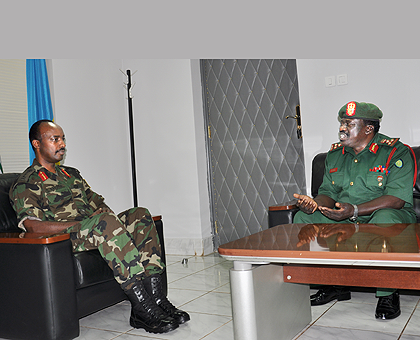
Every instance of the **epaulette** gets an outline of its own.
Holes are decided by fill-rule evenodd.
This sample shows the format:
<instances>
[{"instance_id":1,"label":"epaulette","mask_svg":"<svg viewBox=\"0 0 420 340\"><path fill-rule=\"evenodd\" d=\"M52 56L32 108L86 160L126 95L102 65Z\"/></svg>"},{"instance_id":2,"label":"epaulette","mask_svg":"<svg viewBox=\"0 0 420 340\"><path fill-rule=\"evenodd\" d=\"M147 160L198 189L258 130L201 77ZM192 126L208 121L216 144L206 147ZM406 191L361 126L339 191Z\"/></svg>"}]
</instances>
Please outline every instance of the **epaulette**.
<instances>
[{"instance_id":1,"label":"epaulette","mask_svg":"<svg viewBox=\"0 0 420 340\"><path fill-rule=\"evenodd\" d=\"M36 172L36 170L35 168L31 166L32 167L28 167L19 177L16 182L28 182L31 175Z\"/></svg>"},{"instance_id":2,"label":"epaulette","mask_svg":"<svg viewBox=\"0 0 420 340\"><path fill-rule=\"evenodd\" d=\"M378 143L378 144L387 145L392 147L393 146L398 142L400 138L385 138L381 139Z\"/></svg>"},{"instance_id":3,"label":"epaulette","mask_svg":"<svg viewBox=\"0 0 420 340\"><path fill-rule=\"evenodd\" d=\"M78 169L72 167L61 165L60 164L60 169L65 173L67 173L71 175L78 176L80 176L80 173Z\"/></svg>"},{"instance_id":4,"label":"epaulette","mask_svg":"<svg viewBox=\"0 0 420 340\"><path fill-rule=\"evenodd\" d=\"M332 144L330 149L329 152L337 150L342 147L342 144L340 143L336 143Z\"/></svg>"},{"instance_id":5,"label":"epaulette","mask_svg":"<svg viewBox=\"0 0 420 340\"><path fill-rule=\"evenodd\" d=\"M70 167L72 166L60 165L60 168L67 177L75 176L76 177L80 177L80 171L75 168Z\"/></svg>"}]
</instances>

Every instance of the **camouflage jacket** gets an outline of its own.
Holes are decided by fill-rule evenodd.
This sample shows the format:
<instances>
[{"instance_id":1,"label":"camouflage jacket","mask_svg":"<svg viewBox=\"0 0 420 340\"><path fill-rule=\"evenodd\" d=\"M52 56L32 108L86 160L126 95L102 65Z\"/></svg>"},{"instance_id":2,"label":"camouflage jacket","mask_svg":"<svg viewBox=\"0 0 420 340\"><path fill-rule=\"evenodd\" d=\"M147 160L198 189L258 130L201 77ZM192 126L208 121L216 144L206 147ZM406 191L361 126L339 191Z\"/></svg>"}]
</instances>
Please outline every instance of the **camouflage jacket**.
<instances>
[{"instance_id":1,"label":"camouflage jacket","mask_svg":"<svg viewBox=\"0 0 420 340\"><path fill-rule=\"evenodd\" d=\"M9 194L19 222L19 227L25 230L23 223L26 219L31 219L45 221L80 221L88 217L99 208L104 205L104 198L93 191L82 177L77 169L65 166L56 166L56 173L52 173L45 168L35 159L33 164L22 173L11 188Z\"/></svg>"}]
</instances>

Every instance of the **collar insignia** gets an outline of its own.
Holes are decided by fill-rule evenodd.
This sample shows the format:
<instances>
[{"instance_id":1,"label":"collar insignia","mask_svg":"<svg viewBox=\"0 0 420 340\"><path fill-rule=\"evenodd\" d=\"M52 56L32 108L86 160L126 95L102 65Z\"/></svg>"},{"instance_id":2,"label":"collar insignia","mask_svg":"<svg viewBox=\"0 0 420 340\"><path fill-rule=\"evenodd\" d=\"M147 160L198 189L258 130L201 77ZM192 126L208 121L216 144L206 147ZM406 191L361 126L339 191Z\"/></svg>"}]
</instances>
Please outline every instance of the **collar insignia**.
<instances>
[{"instance_id":1,"label":"collar insignia","mask_svg":"<svg viewBox=\"0 0 420 340\"><path fill-rule=\"evenodd\" d=\"M376 154L377 150L378 152L378 148L379 148L377 143L373 143L370 147L369 149L372 153Z\"/></svg>"},{"instance_id":2,"label":"collar insignia","mask_svg":"<svg viewBox=\"0 0 420 340\"><path fill-rule=\"evenodd\" d=\"M48 177L44 172L40 171L38 174L42 181L46 181L48 178Z\"/></svg>"}]
</instances>

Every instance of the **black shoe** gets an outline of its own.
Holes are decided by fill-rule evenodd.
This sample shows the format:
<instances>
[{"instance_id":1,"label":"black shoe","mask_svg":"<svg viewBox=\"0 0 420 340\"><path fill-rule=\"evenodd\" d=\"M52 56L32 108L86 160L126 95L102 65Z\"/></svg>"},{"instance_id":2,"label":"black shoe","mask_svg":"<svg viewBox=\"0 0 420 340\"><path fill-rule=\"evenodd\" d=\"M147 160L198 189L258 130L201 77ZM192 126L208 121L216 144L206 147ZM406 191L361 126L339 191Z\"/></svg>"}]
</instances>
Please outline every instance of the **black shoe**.
<instances>
[{"instance_id":1,"label":"black shoe","mask_svg":"<svg viewBox=\"0 0 420 340\"><path fill-rule=\"evenodd\" d=\"M166 296L163 292L162 287L162 283L160 275L152 275L147 277L143 280L145 288L147 292L152 298L159 307L166 313L173 318L180 324L182 324L190 320L190 317L188 313L177 308L170 303Z\"/></svg>"},{"instance_id":2,"label":"black shoe","mask_svg":"<svg viewBox=\"0 0 420 340\"><path fill-rule=\"evenodd\" d=\"M379 298L376 309L375 316L378 319L393 319L397 317L401 314L399 292L397 291L392 294L388 296L383 297L379 297Z\"/></svg>"},{"instance_id":3,"label":"black shoe","mask_svg":"<svg viewBox=\"0 0 420 340\"><path fill-rule=\"evenodd\" d=\"M322 288L316 293L310 296L311 306L316 306L325 304L336 299L339 301L350 300L351 298L351 294L348 288L341 287L337 286L326 286Z\"/></svg>"},{"instance_id":4,"label":"black shoe","mask_svg":"<svg viewBox=\"0 0 420 340\"><path fill-rule=\"evenodd\" d=\"M149 295L146 291L142 282L138 280L130 289L125 292L131 303L132 307L130 319L130 325L135 328L142 328L151 333L165 333L178 328L179 324L162 310Z\"/></svg>"}]
</instances>

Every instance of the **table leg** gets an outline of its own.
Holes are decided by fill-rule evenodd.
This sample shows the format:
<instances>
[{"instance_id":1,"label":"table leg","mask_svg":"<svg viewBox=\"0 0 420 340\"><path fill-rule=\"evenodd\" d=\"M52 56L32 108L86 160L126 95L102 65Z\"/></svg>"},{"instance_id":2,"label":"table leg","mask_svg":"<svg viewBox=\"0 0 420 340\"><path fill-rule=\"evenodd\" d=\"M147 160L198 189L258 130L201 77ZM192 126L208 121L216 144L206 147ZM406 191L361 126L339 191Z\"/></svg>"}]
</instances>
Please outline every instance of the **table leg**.
<instances>
[{"instance_id":1,"label":"table leg","mask_svg":"<svg viewBox=\"0 0 420 340\"><path fill-rule=\"evenodd\" d=\"M311 312L308 285L285 283L283 279L283 266L278 264L253 265L242 261L234 261L234 266L230 272L230 277L233 317L234 335L235 340L266 340L270 339L283 340L290 340L311 322Z\"/></svg>"}]
</instances>

